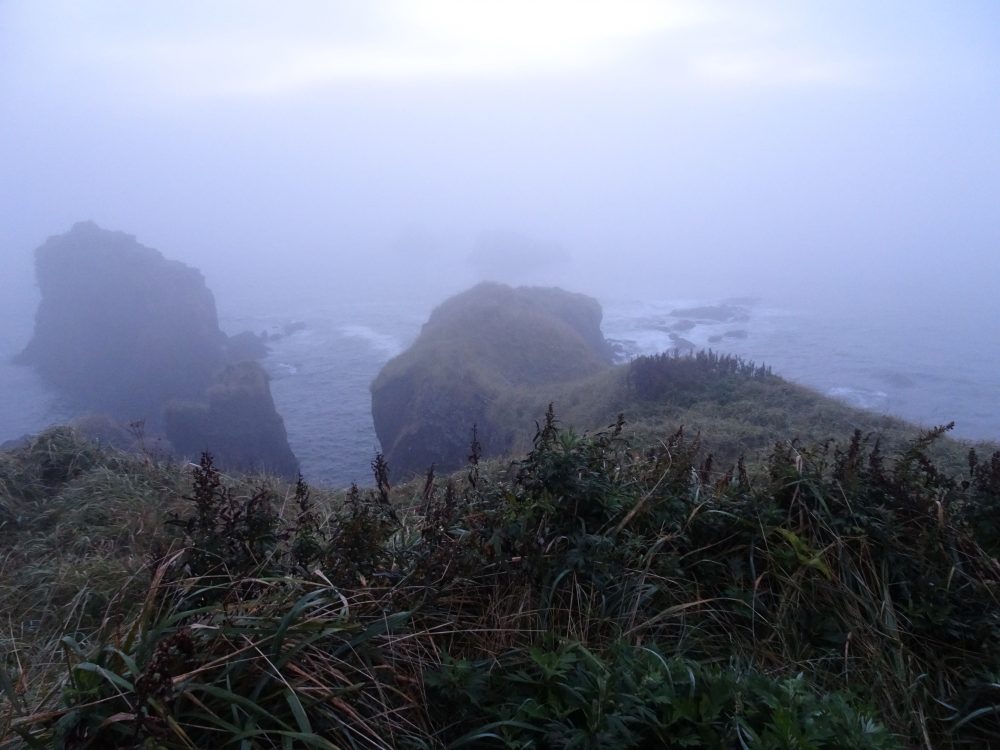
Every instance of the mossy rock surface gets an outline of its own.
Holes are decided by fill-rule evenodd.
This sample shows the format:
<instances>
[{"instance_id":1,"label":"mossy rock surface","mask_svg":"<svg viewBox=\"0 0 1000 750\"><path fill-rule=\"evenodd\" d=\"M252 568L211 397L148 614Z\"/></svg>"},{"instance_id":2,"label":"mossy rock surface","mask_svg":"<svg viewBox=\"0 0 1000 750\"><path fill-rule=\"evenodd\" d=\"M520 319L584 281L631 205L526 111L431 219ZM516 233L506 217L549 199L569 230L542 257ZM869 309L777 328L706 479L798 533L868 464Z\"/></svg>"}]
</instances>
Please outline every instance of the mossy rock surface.
<instances>
[{"instance_id":1,"label":"mossy rock surface","mask_svg":"<svg viewBox=\"0 0 1000 750\"><path fill-rule=\"evenodd\" d=\"M473 425L476 429L485 455L500 455L510 451L523 423L516 424L513 418L520 406L559 391L556 387L609 370L613 352L601 333L602 310L596 299L554 288L512 287L485 282L444 302L431 315L413 346L385 366L372 385L373 416L377 434L395 476L407 476L424 471L432 464L445 471L459 467L467 460Z\"/></svg>"},{"instance_id":2,"label":"mossy rock surface","mask_svg":"<svg viewBox=\"0 0 1000 750\"><path fill-rule=\"evenodd\" d=\"M678 351L612 366L610 348L600 332L601 308L595 300L558 289L518 288L484 283L449 300L435 310L411 348L387 364L372 385L373 416L377 434L396 480L424 472L433 465L442 472L457 469L467 462L474 424L483 457L507 457L531 449L531 425L540 420L551 402L561 425L580 431L601 429L623 415L629 432L642 445L684 426L721 465L759 458L779 440L821 442L856 429L883 441L886 448L899 447L919 434L920 427L895 418L849 406L736 357L684 347L683 357ZM962 465L967 447L945 438L933 450L950 469ZM717 314L735 316L739 309L726 307Z\"/></svg>"}]
</instances>

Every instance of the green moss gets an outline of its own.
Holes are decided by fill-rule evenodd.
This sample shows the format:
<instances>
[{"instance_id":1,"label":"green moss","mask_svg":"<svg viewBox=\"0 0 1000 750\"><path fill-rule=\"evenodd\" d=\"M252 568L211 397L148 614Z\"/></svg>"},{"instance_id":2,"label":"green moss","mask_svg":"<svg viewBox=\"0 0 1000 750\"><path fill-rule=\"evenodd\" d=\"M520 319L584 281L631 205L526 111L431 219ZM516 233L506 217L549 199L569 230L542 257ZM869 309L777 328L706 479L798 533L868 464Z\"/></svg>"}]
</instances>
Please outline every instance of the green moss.
<instances>
[{"instance_id":1,"label":"green moss","mask_svg":"<svg viewBox=\"0 0 1000 750\"><path fill-rule=\"evenodd\" d=\"M424 472L432 463L445 470L463 465L473 425L477 427L486 455L500 455L512 451L525 423L520 417L529 414L553 387L609 370L610 352L600 332L601 307L590 298L556 289L512 288L495 284L482 284L443 303L431 316L414 345L386 365L372 384L373 416L377 435L396 476L405 477Z\"/></svg>"}]
</instances>

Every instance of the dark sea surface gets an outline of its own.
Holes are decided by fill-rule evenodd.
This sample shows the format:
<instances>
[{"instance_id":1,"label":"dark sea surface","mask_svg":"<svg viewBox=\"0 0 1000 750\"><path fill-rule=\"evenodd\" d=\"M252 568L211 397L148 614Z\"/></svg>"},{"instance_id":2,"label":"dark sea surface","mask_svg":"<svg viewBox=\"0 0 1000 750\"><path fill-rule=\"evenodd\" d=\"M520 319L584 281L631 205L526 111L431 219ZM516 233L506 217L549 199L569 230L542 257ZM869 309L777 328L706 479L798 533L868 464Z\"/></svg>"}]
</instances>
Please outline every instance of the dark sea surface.
<instances>
[{"instance_id":1,"label":"dark sea surface","mask_svg":"<svg viewBox=\"0 0 1000 750\"><path fill-rule=\"evenodd\" d=\"M927 426L956 421L954 436L974 440L1000 440L1000 382L997 344L982 332L994 330L986 323L977 336L957 329L944 317L919 322L899 311L886 311L878 316L847 312L806 312L751 300L728 301L729 321L672 313L679 309L720 304L720 300L678 299L651 301L605 299L604 335L618 343L623 358L689 345L734 353L771 366L775 373L856 406L897 415ZM244 330L279 332L290 323L303 322L305 327L274 342L265 366L272 376L272 393L308 482L335 487L369 483L369 465L378 446L371 418L369 384L384 364L412 343L433 305L427 301L302 300L278 313L249 313L232 307L220 310L222 327L230 334ZM0 339L0 443L72 419L74 411L41 385L30 369L9 365L9 358L23 347L30 335L31 315L24 315Z\"/></svg>"}]
</instances>

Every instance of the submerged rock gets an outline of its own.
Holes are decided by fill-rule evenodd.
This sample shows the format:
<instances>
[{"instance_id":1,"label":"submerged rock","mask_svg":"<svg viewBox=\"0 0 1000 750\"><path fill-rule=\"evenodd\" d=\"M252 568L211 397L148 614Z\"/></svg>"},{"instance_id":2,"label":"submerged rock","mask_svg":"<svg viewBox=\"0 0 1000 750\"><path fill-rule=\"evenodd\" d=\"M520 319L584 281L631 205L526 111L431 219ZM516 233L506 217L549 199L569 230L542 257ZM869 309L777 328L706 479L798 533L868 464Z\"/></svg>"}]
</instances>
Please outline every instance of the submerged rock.
<instances>
[{"instance_id":1,"label":"submerged rock","mask_svg":"<svg viewBox=\"0 0 1000 750\"><path fill-rule=\"evenodd\" d=\"M486 282L452 298L435 309L412 347L386 364L371 386L373 419L379 441L395 476L408 476L424 471L433 464L442 471L458 468L467 461L472 427L476 425L484 456L500 455L510 450L516 429L524 428L525 416L510 414L519 394L548 394L549 387L595 374L609 368L615 352L601 332L602 309L595 299L554 288L518 288Z\"/></svg>"}]
</instances>

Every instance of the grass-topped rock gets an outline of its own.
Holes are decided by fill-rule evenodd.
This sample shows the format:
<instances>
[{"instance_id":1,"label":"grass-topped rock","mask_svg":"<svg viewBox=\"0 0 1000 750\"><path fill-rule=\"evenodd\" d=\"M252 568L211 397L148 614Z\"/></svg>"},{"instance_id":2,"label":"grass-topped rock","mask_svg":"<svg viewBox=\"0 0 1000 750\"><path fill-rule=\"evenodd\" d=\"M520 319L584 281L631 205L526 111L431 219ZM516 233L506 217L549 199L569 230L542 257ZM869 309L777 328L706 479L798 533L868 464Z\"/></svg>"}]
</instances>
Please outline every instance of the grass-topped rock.
<instances>
[{"instance_id":1,"label":"grass-topped rock","mask_svg":"<svg viewBox=\"0 0 1000 750\"><path fill-rule=\"evenodd\" d=\"M801 442L822 442L857 429L880 440L884 448L895 449L916 437L921 428L898 419L855 408L777 376L769 368L711 351L675 350L617 365L610 364L610 350L600 331L601 308L594 299L552 288L514 288L484 283L445 302L435 310L411 348L387 364L371 386L375 429L396 479L421 474L433 465L442 471L457 468L466 460L475 426L479 455L486 457L512 456L531 449L532 423L553 402L564 423L578 430L600 429L624 414L631 436L640 444L655 444L659 437L684 425L719 462L760 459L773 445L776 433ZM965 449L946 438L936 444L937 458L952 467L963 465ZM736 315L729 307L721 312Z\"/></svg>"},{"instance_id":2,"label":"grass-topped rock","mask_svg":"<svg viewBox=\"0 0 1000 750\"><path fill-rule=\"evenodd\" d=\"M372 408L376 432L393 472L400 477L423 472L432 464L443 470L455 469L466 461L472 427L476 426L484 455L509 453L525 422L517 419L525 402L556 395L556 386L609 370L612 352L601 331L602 309L595 299L553 288L515 288L486 282L446 301L433 312L413 346L387 364L372 385Z\"/></svg>"}]
</instances>

